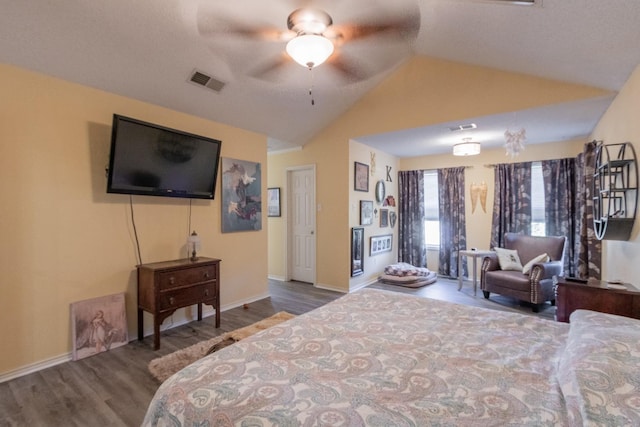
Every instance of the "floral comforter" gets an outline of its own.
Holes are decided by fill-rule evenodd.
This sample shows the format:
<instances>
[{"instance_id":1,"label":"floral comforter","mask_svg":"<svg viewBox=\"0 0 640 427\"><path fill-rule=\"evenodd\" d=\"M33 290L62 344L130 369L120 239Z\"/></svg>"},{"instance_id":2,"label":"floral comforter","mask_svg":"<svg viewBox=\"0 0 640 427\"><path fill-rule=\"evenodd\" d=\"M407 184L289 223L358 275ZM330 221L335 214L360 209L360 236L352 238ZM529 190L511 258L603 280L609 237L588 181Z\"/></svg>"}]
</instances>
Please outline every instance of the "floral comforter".
<instances>
[{"instance_id":1,"label":"floral comforter","mask_svg":"<svg viewBox=\"0 0 640 427\"><path fill-rule=\"evenodd\" d=\"M614 421L616 425L638 425L639 365L625 380L615 380L606 391L624 393L623 403L614 399L593 401L593 394L581 395L581 360L573 360L571 356L582 355L579 344L568 356L564 350L572 334L579 340L580 331L571 333L569 325L520 314L494 311L379 290L364 289L245 339L196 362L174 375L161 385L149 407L143 425L174 426L442 426L552 426L597 424L603 419ZM619 363L632 351L638 364L639 343L636 339L634 350L617 347ZM610 401L618 406L611 418L606 417ZM586 387L593 387L594 383L586 379Z\"/></svg>"}]
</instances>

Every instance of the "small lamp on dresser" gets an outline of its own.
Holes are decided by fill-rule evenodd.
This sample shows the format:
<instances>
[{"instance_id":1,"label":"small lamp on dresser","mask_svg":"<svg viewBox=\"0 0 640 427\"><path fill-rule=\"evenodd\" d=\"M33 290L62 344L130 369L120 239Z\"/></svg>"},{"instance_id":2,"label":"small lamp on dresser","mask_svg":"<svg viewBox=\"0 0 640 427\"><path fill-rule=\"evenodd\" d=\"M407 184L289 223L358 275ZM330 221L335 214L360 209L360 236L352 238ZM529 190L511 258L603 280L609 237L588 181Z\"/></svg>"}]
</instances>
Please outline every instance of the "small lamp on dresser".
<instances>
[{"instance_id":1,"label":"small lamp on dresser","mask_svg":"<svg viewBox=\"0 0 640 427\"><path fill-rule=\"evenodd\" d=\"M201 241L200 238L194 230L191 234L188 239L188 247L191 254L190 260L193 261L197 261L198 259L197 254L197 250L199 250Z\"/></svg>"}]
</instances>

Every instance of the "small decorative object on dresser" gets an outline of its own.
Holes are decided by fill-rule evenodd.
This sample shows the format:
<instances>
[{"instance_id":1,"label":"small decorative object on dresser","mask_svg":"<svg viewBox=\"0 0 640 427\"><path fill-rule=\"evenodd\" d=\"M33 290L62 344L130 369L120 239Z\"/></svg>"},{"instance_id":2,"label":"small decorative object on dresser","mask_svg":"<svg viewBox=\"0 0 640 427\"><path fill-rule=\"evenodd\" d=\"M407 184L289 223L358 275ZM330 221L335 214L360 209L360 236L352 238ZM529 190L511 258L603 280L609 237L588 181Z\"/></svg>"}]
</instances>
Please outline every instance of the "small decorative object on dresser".
<instances>
[{"instance_id":1,"label":"small decorative object on dresser","mask_svg":"<svg viewBox=\"0 0 640 427\"><path fill-rule=\"evenodd\" d=\"M154 315L154 351L160 348L160 326L164 319L174 313L177 309L197 304L198 308L197 319L202 320L202 303L210 305L215 309L215 324L216 328L220 326L220 302L219 298L220 284L219 259L200 257L195 261L185 259L145 264L137 266L138 274L138 339L142 341L144 332L143 317L143 311L147 311Z\"/></svg>"},{"instance_id":2,"label":"small decorative object on dresser","mask_svg":"<svg viewBox=\"0 0 640 427\"><path fill-rule=\"evenodd\" d=\"M596 279L578 280L568 277L558 277L556 285L556 301L557 307L556 320L562 322L569 322L570 314L579 309L583 309L640 319L640 289L630 284L617 281L601 281Z\"/></svg>"}]
</instances>

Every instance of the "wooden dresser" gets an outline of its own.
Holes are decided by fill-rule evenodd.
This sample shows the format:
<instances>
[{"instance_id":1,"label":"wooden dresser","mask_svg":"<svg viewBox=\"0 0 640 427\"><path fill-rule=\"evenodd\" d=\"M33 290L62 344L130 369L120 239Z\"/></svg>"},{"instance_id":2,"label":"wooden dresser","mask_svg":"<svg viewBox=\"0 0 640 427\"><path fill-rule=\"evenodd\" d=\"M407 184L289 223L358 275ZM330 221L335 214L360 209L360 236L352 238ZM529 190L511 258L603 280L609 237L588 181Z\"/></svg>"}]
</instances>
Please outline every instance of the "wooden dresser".
<instances>
[{"instance_id":1,"label":"wooden dresser","mask_svg":"<svg viewBox=\"0 0 640 427\"><path fill-rule=\"evenodd\" d=\"M584 309L640 319L640 290L632 285L628 284L619 285L591 279L585 283L572 281L560 277L556 286L556 302L557 306L556 319L562 322L569 322L569 317L574 310ZM612 289L619 286L625 289Z\"/></svg>"},{"instance_id":2,"label":"wooden dresser","mask_svg":"<svg viewBox=\"0 0 640 427\"><path fill-rule=\"evenodd\" d=\"M143 310L151 313L154 317L154 351L160 348L160 326L164 320L178 309L197 304L198 308L198 321L202 320L202 304L212 305L215 310L215 324L216 328L220 326L220 301L219 297L220 287L220 259L200 257L195 261L184 259L144 264L137 266L138 278L138 339L142 341L144 332L143 317Z\"/></svg>"}]
</instances>

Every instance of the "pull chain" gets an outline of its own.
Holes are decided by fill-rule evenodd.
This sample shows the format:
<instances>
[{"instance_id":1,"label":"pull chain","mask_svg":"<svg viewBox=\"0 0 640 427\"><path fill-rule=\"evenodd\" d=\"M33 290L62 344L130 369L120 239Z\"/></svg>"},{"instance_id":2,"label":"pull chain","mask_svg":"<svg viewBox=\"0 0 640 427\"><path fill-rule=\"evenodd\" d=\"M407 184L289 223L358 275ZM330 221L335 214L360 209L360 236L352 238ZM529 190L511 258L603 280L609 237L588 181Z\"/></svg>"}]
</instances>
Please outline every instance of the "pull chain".
<instances>
[{"instance_id":1,"label":"pull chain","mask_svg":"<svg viewBox=\"0 0 640 427\"><path fill-rule=\"evenodd\" d=\"M309 93L311 100L311 104L312 106L315 105L314 97L313 97L314 77L314 73L313 68L314 68L312 64L309 65L309 70L311 73L311 85L309 89Z\"/></svg>"}]
</instances>

